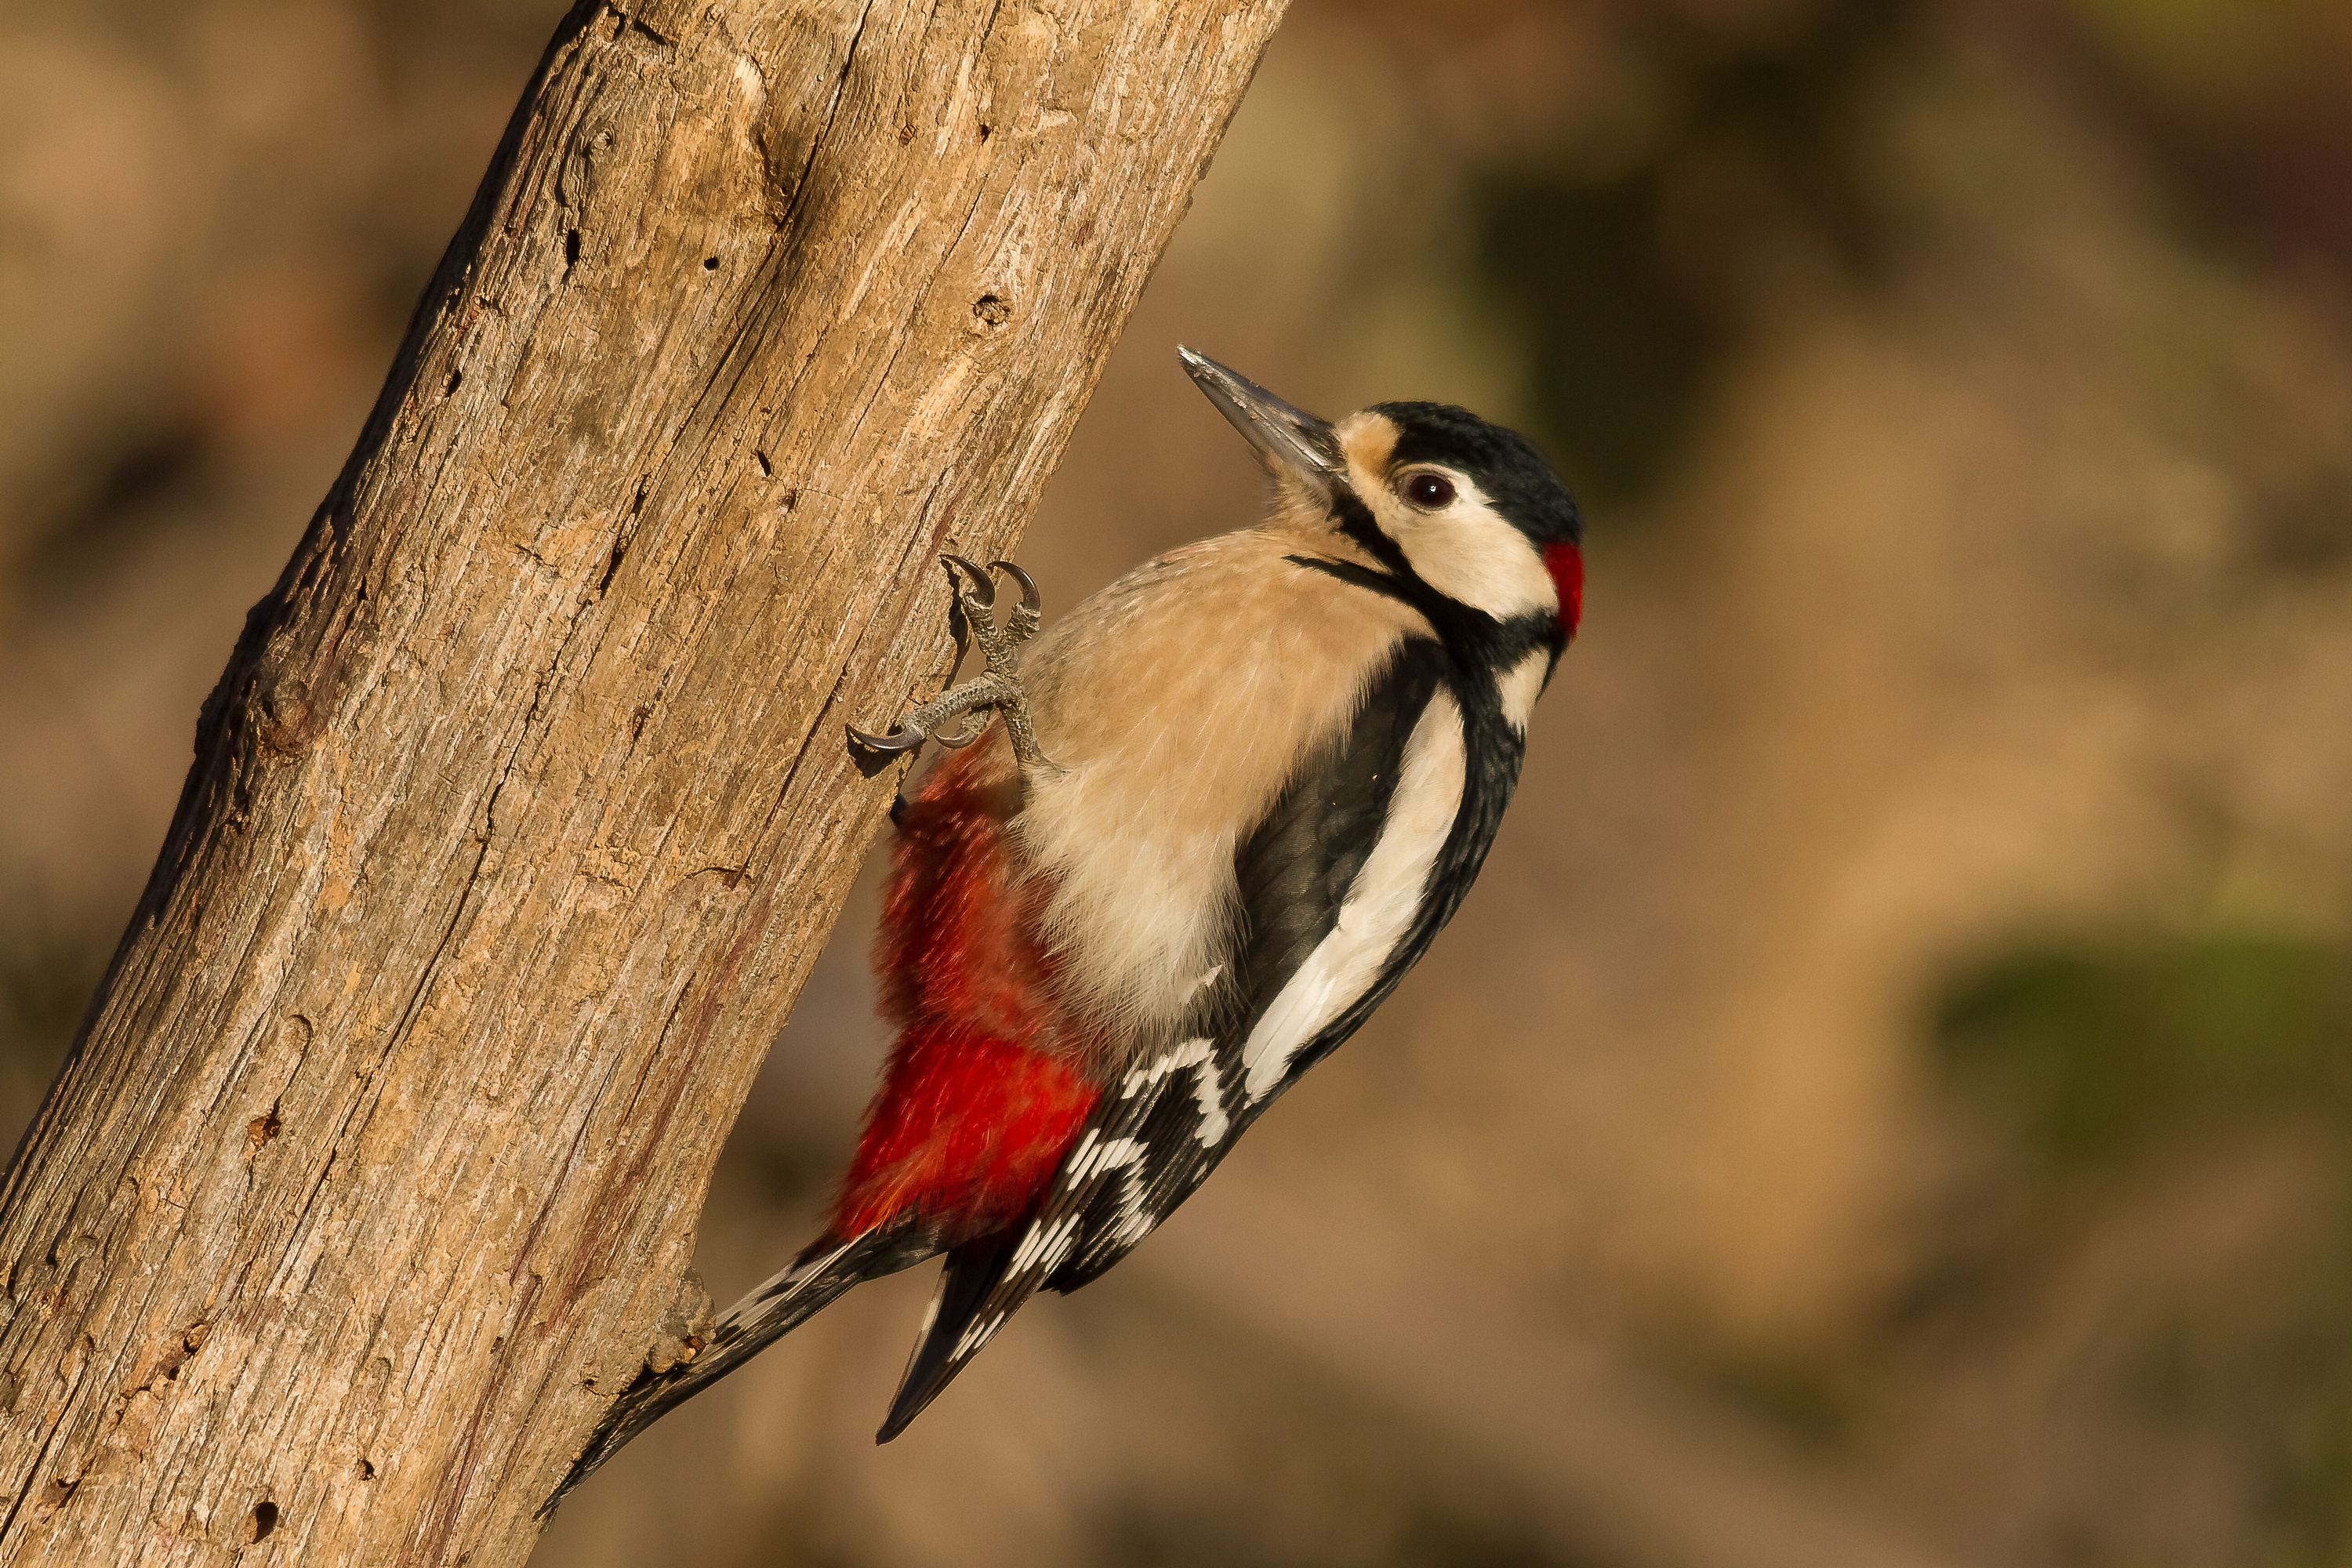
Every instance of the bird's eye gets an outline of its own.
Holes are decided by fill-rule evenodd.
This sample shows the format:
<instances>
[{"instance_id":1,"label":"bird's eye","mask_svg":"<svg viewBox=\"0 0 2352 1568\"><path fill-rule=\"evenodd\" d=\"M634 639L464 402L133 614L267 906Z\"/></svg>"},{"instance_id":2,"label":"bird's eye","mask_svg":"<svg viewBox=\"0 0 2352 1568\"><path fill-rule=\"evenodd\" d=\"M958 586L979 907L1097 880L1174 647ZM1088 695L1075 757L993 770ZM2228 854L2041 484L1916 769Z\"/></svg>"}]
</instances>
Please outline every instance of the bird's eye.
<instances>
[{"instance_id":1,"label":"bird's eye","mask_svg":"<svg viewBox=\"0 0 2352 1568\"><path fill-rule=\"evenodd\" d=\"M1413 475L1407 479L1403 488L1404 497L1414 506L1427 510L1440 509L1451 503L1455 498L1455 488L1449 480L1440 475L1425 472Z\"/></svg>"}]
</instances>

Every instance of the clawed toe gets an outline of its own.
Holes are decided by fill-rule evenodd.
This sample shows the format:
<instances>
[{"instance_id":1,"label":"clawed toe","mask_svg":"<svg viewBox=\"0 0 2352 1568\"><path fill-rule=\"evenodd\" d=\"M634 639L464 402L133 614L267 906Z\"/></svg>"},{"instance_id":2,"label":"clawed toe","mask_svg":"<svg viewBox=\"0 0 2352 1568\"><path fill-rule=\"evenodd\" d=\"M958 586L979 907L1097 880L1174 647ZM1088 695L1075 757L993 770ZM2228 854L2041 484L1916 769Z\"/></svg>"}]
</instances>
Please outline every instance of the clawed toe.
<instances>
[{"instance_id":1,"label":"clawed toe","mask_svg":"<svg viewBox=\"0 0 2352 1568\"><path fill-rule=\"evenodd\" d=\"M975 721L970 727L955 735L933 734L929 739L946 749L959 750L968 746L979 738L985 730L985 719L982 718Z\"/></svg>"},{"instance_id":2,"label":"clawed toe","mask_svg":"<svg viewBox=\"0 0 2352 1568\"><path fill-rule=\"evenodd\" d=\"M983 608L992 608L994 601L994 583L988 571L965 558L952 554L943 554L940 559L951 569L960 569L969 581L968 585L961 582L956 586L960 596L968 596Z\"/></svg>"},{"instance_id":3,"label":"clawed toe","mask_svg":"<svg viewBox=\"0 0 2352 1568\"><path fill-rule=\"evenodd\" d=\"M1018 761L1024 771L1054 766L1037 746L1016 673L1016 647L1034 635L1041 623L1042 596L1031 574L1009 561L992 561L985 567L961 556L947 553L940 558L955 579L957 635L960 658L967 637L981 643L987 663L986 672L909 710L883 736L848 726L849 740L873 755L885 756L913 751L928 740L954 750L970 745L984 732L989 712L1002 713ZM1021 599L1000 625L993 615L996 589L993 574L1002 571L1020 590ZM938 733L939 727L965 715L971 721L955 734Z\"/></svg>"},{"instance_id":4,"label":"clawed toe","mask_svg":"<svg viewBox=\"0 0 2352 1568\"><path fill-rule=\"evenodd\" d=\"M894 726L893 731L887 735L877 735L853 726L845 727L852 742L870 752L887 755L912 750L919 746L927 737L900 726Z\"/></svg>"},{"instance_id":5,"label":"clawed toe","mask_svg":"<svg viewBox=\"0 0 2352 1568\"><path fill-rule=\"evenodd\" d=\"M1014 645L1025 641L1039 628L1042 596L1034 580L1024 570L1008 560L992 561L985 569L964 557L950 554L941 556L942 563L963 573L968 581L958 583L960 604L968 613L973 605L982 611L992 611L996 600L993 574L1000 572L1011 578L1021 593L1021 601L1000 628Z\"/></svg>"}]
</instances>

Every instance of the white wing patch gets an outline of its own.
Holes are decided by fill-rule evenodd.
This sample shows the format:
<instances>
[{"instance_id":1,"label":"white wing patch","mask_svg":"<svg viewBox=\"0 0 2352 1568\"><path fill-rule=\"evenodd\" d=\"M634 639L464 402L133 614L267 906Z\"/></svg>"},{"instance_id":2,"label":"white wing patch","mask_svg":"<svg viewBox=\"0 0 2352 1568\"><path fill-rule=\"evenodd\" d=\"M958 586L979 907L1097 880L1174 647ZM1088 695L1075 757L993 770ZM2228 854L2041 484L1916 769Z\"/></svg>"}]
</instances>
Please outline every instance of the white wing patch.
<instances>
[{"instance_id":1,"label":"white wing patch","mask_svg":"<svg viewBox=\"0 0 2352 1568\"><path fill-rule=\"evenodd\" d=\"M1321 941L1261 1016L1244 1045L1244 1087L1252 1102L1262 1100L1282 1081L1293 1059L1328 1025L1374 984L1387 957L1406 932L1421 904L1430 872L1459 813L1465 780L1465 742L1459 708L1443 689L1433 696L1406 743L1396 789L1380 837L1351 886L1333 930Z\"/></svg>"},{"instance_id":2,"label":"white wing patch","mask_svg":"<svg viewBox=\"0 0 2352 1568\"><path fill-rule=\"evenodd\" d=\"M1205 1056L1197 1065L1194 1098L1202 1117L1195 1130L1195 1138L1205 1147L1213 1147L1223 1142L1229 1129L1229 1121L1223 1109L1221 1075L1213 1057Z\"/></svg>"},{"instance_id":3,"label":"white wing patch","mask_svg":"<svg viewBox=\"0 0 2352 1568\"><path fill-rule=\"evenodd\" d=\"M1151 1222L1142 1216L1144 1194L1140 1166L1149 1148L1142 1141L1132 1138L1098 1139L1096 1130L1087 1129L1065 1163L1059 1180L1065 1191L1076 1189L1096 1173L1120 1171L1119 1236L1131 1241L1149 1232ZM1039 1272L1049 1272L1062 1263L1076 1245L1081 1215L1075 1212L1051 1223L1033 1219L1007 1267L1007 1278L1017 1276L1034 1263ZM1149 1068L1130 1075L1130 1084L1144 1077Z\"/></svg>"},{"instance_id":4,"label":"white wing patch","mask_svg":"<svg viewBox=\"0 0 2352 1568\"><path fill-rule=\"evenodd\" d=\"M1050 1272L1065 1259L1075 1246L1080 1216L1073 1214L1046 1226L1033 1222L1013 1253L1007 1267L1007 1275L1018 1275L1034 1265L1040 1272Z\"/></svg>"},{"instance_id":5,"label":"white wing patch","mask_svg":"<svg viewBox=\"0 0 2352 1568\"><path fill-rule=\"evenodd\" d=\"M1178 1045L1147 1067L1130 1070L1125 1080L1120 1097L1129 1100L1177 1070L1195 1068L1194 1100L1201 1115L1194 1135L1203 1145L1212 1147L1223 1141L1229 1130L1229 1121L1223 1106L1221 1076L1214 1059L1213 1044L1208 1038L1195 1038Z\"/></svg>"},{"instance_id":6,"label":"white wing patch","mask_svg":"<svg viewBox=\"0 0 2352 1568\"><path fill-rule=\"evenodd\" d=\"M1120 1168L1130 1163L1144 1152L1145 1146L1138 1140L1128 1138L1114 1139L1097 1143L1097 1133L1089 1128L1066 1166L1063 1175L1064 1185L1076 1187L1095 1173Z\"/></svg>"}]
</instances>

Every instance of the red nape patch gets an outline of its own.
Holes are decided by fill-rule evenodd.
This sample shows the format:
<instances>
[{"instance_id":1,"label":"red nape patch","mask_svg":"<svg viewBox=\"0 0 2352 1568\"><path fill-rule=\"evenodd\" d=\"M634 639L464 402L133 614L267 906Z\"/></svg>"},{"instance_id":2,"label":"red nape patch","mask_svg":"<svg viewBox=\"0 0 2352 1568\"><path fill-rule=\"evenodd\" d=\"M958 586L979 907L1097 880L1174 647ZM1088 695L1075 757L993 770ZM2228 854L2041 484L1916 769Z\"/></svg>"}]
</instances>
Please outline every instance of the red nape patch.
<instances>
[{"instance_id":1,"label":"red nape patch","mask_svg":"<svg viewBox=\"0 0 2352 1568\"><path fill-rule=\"evenodd\" d=\"M900 1031L842 1192L835 1234L851 1237L912 1206L943 1227L951 1245L1008 1224L1029 1207L1090 1112L1100 1091L1071 1065L1088 1042L1062 1009L1050 984L1053 964L1036 931L1048 887L1017 877L1006 839L1006 823L1018 807L1018 784L997 774L989 748L978 747L950 756L928 774L902 814L876 952L884 1014Z\"/></svg>"},{"instance_id":2,"label":"red nape patch","mask_svg":"<svg viewBox=\"0 0 2352 1568\"><path fill-rule=\"evenodd\" d=\"M1030 1209L1091 1111L1100 1092L1064 1063L1020 1045L948 1025L921 1025L902 1033L845 1182L833 1232L843 1237L855 1236L910 1208L944 1226L950 1244L1004 1227Z\"/></svg>"},{"instance_id":3,"label":"red nape patch","mask_svg":"<svg viewBox=\"0 0 2352 1568\"><path fill-rule=\"evenodd\" d=\"M1545 563L1554 582L1559 605L1559 618L1565 635L1572 640L1580 621L1585 574L1584 563L1580 549L1573 544L1556 543L1546 547L1544 553Z\"/></svg>"}]
</instances>

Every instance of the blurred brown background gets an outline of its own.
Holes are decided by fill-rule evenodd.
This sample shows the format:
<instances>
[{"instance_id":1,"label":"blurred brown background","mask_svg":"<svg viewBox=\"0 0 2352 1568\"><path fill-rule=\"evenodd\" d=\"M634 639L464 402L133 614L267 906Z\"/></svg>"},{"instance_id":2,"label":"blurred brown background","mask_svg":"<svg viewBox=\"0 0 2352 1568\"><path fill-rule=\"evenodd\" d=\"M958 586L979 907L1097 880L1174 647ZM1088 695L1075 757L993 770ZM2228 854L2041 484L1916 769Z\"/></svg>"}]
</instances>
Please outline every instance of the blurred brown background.
<instances>
[{"instance_id":1,"label":"blurred brown background","mask_svg":"<svg viewBox=\"0 0 2352 1568\"><path fill-rule=\"evenodd\" d=\"M539 1563L1462 1568L1803 1563L2312 1566L2352 1563L2352 9L2338 0L1299 0L1090 410L1023 557L1063 606L1154 550L1247 520L1255 470L1170 357L1186 341L1325 413L1393 395L1454 399L1538 435L1587 501L1593 578L1586 628L1541 710L1521 796L1479 889L1419 973L1138 1258L1079 1297L1038 1304L897 1445L869 1444L929 1286L928 1271L865 1290L634 1447L566 1506ZM31 1115L158 845L204 693L355 435L404 319L562 6L550 0L83 0L0 26L0 1137ZM700 1265L723 1302L798 1247L847 1148L882 1045L864 972L870 889L808 988L719 1168Z\"/></svg>"}]
</instances>

